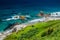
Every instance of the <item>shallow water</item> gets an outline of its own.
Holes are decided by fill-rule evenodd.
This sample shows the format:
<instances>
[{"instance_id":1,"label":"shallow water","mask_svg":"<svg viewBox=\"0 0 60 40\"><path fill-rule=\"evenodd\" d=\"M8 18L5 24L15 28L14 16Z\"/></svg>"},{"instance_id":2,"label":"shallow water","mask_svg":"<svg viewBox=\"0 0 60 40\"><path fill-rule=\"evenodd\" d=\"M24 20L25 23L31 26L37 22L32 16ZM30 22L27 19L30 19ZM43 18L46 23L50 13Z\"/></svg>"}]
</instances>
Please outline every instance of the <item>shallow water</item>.
<instances>
[{"instance_id":1,"label":"shallow water","mask_svg":"<svg viewBox=\"0 0 60 40\"><path fill-rule=\"evenodd\" d=\"M41 5L34 6L36 5L28 6L29 5L25 6L27 5L23 6L19 5L15 5L11 6L11 4L8 8L7 6L2 9L1 7L0 12L0 19L4 20L10 18L15 15L27 15L32 16L26 20L18 20L20 19L16 20L12 20L8 21L0 22L0 32L4 31L5 28L10 24L17 23L15 22L22 23L27 22L27 21L39 18L41 17L37 17L37 15L41 10L44 11L45 15L46 14L54 12L60 12L60 8L58 7L56 7L52 6L54 7L44 6L39 6Z\"/></svg>"}]
</instances>

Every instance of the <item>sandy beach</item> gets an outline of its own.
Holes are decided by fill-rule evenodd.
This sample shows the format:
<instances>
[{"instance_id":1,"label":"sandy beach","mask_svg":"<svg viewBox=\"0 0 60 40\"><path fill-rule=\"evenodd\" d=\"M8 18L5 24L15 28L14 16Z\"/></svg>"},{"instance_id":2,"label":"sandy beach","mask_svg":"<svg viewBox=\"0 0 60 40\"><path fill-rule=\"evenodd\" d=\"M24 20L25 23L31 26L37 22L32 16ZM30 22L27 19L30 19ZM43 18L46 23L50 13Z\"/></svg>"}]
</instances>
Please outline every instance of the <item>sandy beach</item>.
<instances>
[{"instance_id":1,"label":"sandy beach","mask_svg":"<svg viewBox=\"0 0 60 40\"><path fill-rule=\"evenodd\" d=\"M26 23L21 24L13 26L15 27L2 33L0 33L0 40L3 40L6 36L11 34L13 29L16 28L17 29L16 33L18 30L22 30L21 29L26 27L28 24L32 24L33 23L46 21L53 20L59 20L60 18L59 18L47 17L48 18L43 17L43 18L36 19L29 21Z\"/></svg>"}]
</instances>

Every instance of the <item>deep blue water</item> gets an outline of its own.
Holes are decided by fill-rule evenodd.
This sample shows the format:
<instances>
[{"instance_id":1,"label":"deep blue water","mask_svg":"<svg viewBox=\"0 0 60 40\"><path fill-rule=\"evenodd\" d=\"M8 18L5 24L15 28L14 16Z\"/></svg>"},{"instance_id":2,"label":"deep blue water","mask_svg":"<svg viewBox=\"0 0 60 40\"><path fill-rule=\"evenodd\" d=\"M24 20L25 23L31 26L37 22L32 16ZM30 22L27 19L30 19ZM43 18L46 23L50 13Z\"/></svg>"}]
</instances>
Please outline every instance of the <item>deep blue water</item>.
<instances>
[{"instance_id":1,"label":"deep blue water","mask_svg":"<svg viewBox=\"0 0 60 40\"><path fill-rule=\"evenodd\" d=\"M36 16L41 10L45 12L44 13L48 14L46 13L56 12L60 11L60 0L0 0L0 19L4 19L9 18L14 15L19 15L17 14L22 15L27 15ZM12 20L10 21L0 22L0 33L2 30L3 32L5 28L11 23L17 22L21 23L25 21L17 20ZM38 18L36 17L30 17L32 18L28 20L30 20L34 18ZM27 21L26 19L25 22Z\"/></svg>"},{"instance_id":2,"label":"deep blue water","mask_svg":"<svg viewBox=\"0 0 60 40\"><path fill-rule=\"evenodd\" d=\"M13 6L10 8L0 10L0 18L4 19L3 18L8 18L13 15L19 14L26 15L33 15L33 16L37 14L41 11L44 11L46 13L56 12L60 11L60 8L58 7L45 7L47 6L43 7L38 6L26 7L21 7L18 5L14 6L16 5ZM2 16L3 16L4 17L2 17Z\"/></svg>"},{"instance_id":3,"label":"deep blue water","mask_svg":"<svg viewBox=\"0 0 60 40\"><path fill-rule=\"evenodd\" d=\"M19 12L23 14L29 13L30 14L36 14L41 10L45 11L46 12L51 12L60 11L60 0L0 0L0 17L3 16L3 18L6 18L6 15L8 17L12 15L10 14L15 15L13 14L18 14ZM11 12L14 11L15 11L15 13Z\"/></svg>"}]
</instances>

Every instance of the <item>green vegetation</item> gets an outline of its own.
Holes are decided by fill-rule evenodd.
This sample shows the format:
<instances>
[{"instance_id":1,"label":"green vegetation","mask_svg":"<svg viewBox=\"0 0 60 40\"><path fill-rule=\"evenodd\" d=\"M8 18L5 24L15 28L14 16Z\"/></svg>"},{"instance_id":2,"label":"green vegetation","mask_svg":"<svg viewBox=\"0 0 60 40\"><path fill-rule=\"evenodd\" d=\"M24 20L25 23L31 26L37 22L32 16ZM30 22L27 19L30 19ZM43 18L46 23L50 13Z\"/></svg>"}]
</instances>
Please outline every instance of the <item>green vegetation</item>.
<instances>
[{"instance_id":1,"label":"green vegetation","mask_svg":"<svg viewBox=\"0 0 60 40\"><path fill-rule=\"evenodd\" d=\"M4 40L60 40L60 20L51 20L53 21L43 22L39 22L32 25L28 25L27 27L23 29L18 31L17 33L15 32L5 38Z\"/></svg>"}]
</instances>

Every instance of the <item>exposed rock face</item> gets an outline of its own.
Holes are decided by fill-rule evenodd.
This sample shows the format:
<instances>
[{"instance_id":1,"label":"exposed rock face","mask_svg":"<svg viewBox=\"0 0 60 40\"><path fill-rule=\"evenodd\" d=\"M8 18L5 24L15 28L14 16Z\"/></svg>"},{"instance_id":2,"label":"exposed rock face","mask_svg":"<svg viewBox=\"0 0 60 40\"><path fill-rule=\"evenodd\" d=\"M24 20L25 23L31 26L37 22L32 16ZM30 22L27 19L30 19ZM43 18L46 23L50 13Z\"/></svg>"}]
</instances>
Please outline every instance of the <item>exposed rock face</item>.
<instances>
[{"instance_id":1,"label":"exposed rock face","mask_svg":"<svg viewBox=\"0 0 60 40\"><path fill-rule=\"evenodd\" d=\"M44 16L44 12L43 11L39 11L41 12L37 15L40 16Z\"/></svg>"},{"instance_id":2,"label":"exposed rock face","mask_svg":"<svg viewBox=\"0 0 60 40\"><path fill-rule=\"evenodd\" d=\"M25 16L20 16L20 19L25 20Z\"/></svg>"}]
</instances>

